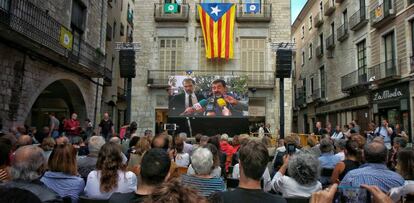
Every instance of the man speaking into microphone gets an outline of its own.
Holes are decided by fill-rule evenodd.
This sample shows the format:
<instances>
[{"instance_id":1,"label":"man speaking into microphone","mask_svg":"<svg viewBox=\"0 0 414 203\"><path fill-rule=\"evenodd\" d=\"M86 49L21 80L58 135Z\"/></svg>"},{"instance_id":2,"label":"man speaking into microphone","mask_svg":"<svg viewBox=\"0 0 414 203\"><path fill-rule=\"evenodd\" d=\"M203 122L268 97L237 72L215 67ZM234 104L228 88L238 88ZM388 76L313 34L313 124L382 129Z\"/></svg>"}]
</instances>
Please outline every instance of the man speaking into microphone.
<instances>
[{"instance_id":1,"label":"man speaking into microphone","mask_svg":"<svg viewBox=\"0 0 414 203\"><path fill-rule=\"evenodd\" d=\"M172 116L183 116L192 115L198 113L196 112L201 113L204 111L203 108L206 104L207 103L204 96L200 94L195 93L195 81L191 78L185 78L182 83L182 84L184 88L184 92L180 94L176 95L171 98L170 97L169 106L169 115Z\"/></svg>"},{"instance_id":2,"label":"man speaking into microphone","mask_svg":"<svg viewBox=\"0 0 414 203\"><path fill-rule=\"evenodd\" d=\"M210 101L214 101L215 103L214 114L210 114L210 115L219 116L243 116L243 111L247 111L248 109L248 104L242 102L235 98L235 96L230 93L227 92L227 88L226 83L223 79L218 79L213 81L211 86L212 90L212 96L208 99L206 100Z\"/></svg>"}]
</instances>

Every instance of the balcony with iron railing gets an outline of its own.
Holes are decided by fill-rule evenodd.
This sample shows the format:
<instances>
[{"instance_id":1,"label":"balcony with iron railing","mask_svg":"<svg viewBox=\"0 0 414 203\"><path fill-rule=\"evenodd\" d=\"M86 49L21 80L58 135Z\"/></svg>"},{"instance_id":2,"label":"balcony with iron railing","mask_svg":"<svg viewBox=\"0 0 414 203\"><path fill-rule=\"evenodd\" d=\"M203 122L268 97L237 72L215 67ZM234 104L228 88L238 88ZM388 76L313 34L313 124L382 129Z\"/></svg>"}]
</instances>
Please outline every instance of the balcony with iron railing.
<instances>
[{"instance_id":1,"label":"balcony with iron railing","mask_svg":"<svg viewBox=\"0 0 414 203\"><path fill-rule=\"evenodd\" d=\"M331 50L335 48L335 43L334 34L332 34L326 38L326 48L327 50Z\"/></svg>"},{"instance_id":2,"label":"balcony with iron railing","mask_svg":"<svg viewBox=\"0 0 414 203\"><path fill-rule=\"evenodd\" d=\"M100 49L92 46L81 39L75 40L64 47L63 43L70 39L73 34L70 30L56 20L45 11L35 5L29 0L0 0L0 33L0 37L23 48L28 49L39 55L46 57L63 66L74 71L90 77L103 77L105 68L105 57ZM61 40L63 35L65 40Z\"/></svg>"},{"instance_id":3,"label":"balcony with iron railing","mask_svg":"<svg viewBox=\"0 0 414 203\"><path fill-rule=\"evenodd\" d=\"M154 18L156 22L188 22L189 18L189 14L190 8L189 4L184 3L180 4L157 3L156 3L154 5ZM172 7L176 7L176 9L174 8Z\"/></svg>"},{"instance_id":4,"label":"balcony with iron railing","mask_svg":"<svg viewBox=\"0 0 414 203\"><path fill-rule=\"evenodd\" d=\"M366 8L364 7L359 10L352 15L349 20L349 26L351 30L355 31L360 29L365 26L368 22L369 21L367 18L366 12Z\"/></svg>"},{"instance_id":5,"label":"balcony with iron railing","mask_svg":"<svg viewBox=\"0 0 414 203\"><path fill-rule=\"evenodd\" d=\"M258 12L251 12L252 10L256 10L258 9L248 8L248 6L257 6L252 4L244 3L240 3L242 4L237 4L237 9L236 20L239 22L270 22L272 18L272 4L264 4L266 3L259 4Z\"/></svg>"},{"instance_id":6,"label":"balcony with iron railing","mask_svg":"<svg viewBox=\"0 0 414 203\"><path fill-rule=\"evenodd\" d=\"M347 93L362 91L366 89L365 87L368 85L368 80L365 66L354 71L341 77L341 88L342 92Z\"/></svg>"},{"instance_id":7,"label":"balcony with iron railing","mask_svg":"<svg viewBox=\"0 0 414 203\"><path fill-rule=\"evenodd\" d=\"M313 22L314 20L314 25L317 29L318 28L322 26L324 22L323 17L321 14L321 12L320 12L315 16Z\"/></svg>"},{"instance_id":8,"label":"balcony with iron railing","mask_svg":"<svg viewBox=\"0 0 414 203\"><path fill-rule=\"evenodd\" d=\"M247 76L247 84L249 88L266 89L273 89L275 86L275 72L271 71L240 71L236 70L232 71L212 71L198 70L194 70L194 74L200 76L212 76L216 75L223 76ZM163 88L168 87L168 83L171 76L178 76L183 75L189 70L148 70L147 86L153 88Z\"/></svg>"},{"instance_id":9,"label":"balcony with iron railing","mask_svg":"<svg viewBox=\"0 0 414 203\"><path fill-rule=\"evenodd\" d=\"M333 14L335 10L335 4L334 0L326 0L325 4L324 5L324 12L325 10L324 14L325 16L329 16Z\"/></svg>"},{"instance_id":10,"label":"balcony with iron railing","mask_svg":"<svg viewBox=\"0 0 414 203\"><path fill-rule=\"evenodd\" d=\"M401 75L401 72L399 68L396 63L396 60L389 60L387 61L373 66L368 69L368 78L369 82L375 82L375 83L392 80L399 79Z\"/></svg>"},{"instance_id":11,"label":"balcony with iron railing","mask_svg":"<svg viewBox=\"0 0 414 203\"><path fill-rule=\"evenodd\" d=\"M317 46L315 50L316 54L316 55L318 58L322 58L324 54L323 49L323 47L321 46Z\"/></svg>"},{"instance_id":12,"label":"balcony with iron railing","mask_svg":"<svg viewBox=\"0 0 414 203\"><path fill-rule=\"evenodd\" d=\"M371 26L375 28L378 28L384 25L385 25L391 21L396 17L396 5L394 1L390 0L383 0L381 4L377 4L373 6L370 12Z\"/></svg>"},{"instance_id":13,"label":"balcony with iron railing","mask_svg":"<svg viewBox=\"0 0 414 203\"><path fill-rule=\"evenodd\" d=\"M341 42L346 40L347 39L349 35L348 26L348 22L346 22L340 26L339 27L337 30L337 40Z\"/></svg>"}]
</instances>

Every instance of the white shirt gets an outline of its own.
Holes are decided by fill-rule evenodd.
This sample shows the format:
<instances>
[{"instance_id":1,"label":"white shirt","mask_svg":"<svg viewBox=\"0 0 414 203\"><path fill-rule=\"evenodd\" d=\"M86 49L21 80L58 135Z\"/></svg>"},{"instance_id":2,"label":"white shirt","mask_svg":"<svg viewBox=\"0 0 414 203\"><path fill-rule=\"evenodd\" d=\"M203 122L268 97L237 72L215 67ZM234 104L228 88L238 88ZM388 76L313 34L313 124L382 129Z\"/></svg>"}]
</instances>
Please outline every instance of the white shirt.
<instances>
[{"instance_id":1,"label":"white shirt","mask_svg":"<svg viewBox=\"0 0 414 203\"><path fill-rule=\"evenodd\" d=\"M292 178L291 177L282 175L280 172L277 172L271 181L273 190L277 191L282 193L283 198L298 197L304 197L306 198L311 197L312 193L318 191L322 189L322 184L318 181L311 185L302 185Z\"/></svg>"},{"instance_id":2,"label":"white shirt","mask_svg":"<svg viewBox=\"0 0 414 203\"><path fill-rule=\"evenodd\" d=\"M188 153L180 153L176 155L175 160L176 165L180 167L188 167L190 163L190 157Z\"/></svg>"},{"instance_id":3,"label":"white shirt","mask_svg":"<svg viewBox=\"0 0 414 203\"><path fill-rule=\"evenodd\" d=\"M389 195L394 202L397 202L402 199L400 198L407 196L405 195L414 193L414 181L405 181L404 186L393 188L391 188L389 192L391 194Z\"/></svg>"},{"instance_id":4,"label":"white shirt","mask_svg":"<svg viewBox=\"0 0 414 203\"><path fill-rule=\"evenodd\" d=\"M189 101L188 103L189 99L189 96L191 96L187 93L185 93L185 107L187 108L192 106L189 106ZM198 101L196 96L193 92L191 95L192 101L193 106L194 104L198 103Z\"/></svg>"},{"instance_id":5,"label":"white shirt","mask_svg":"<svg viewBox=\"0 0 414 203\"><path fill-rule=\"evenodd\" d=\"M340 161L343 161L345 160L345 155L343 151L342 152L338 152L338 153L334 155L338 157L342 160Z\"/></svg>"},{"instance_id":6,"label":"white shirt","mask_svg":"<svg viewBox=\"0 0 414 203\"><path fill-rule=\"evenodd\" d=\"M90 198L97 199L109 199L112 194L116 192L123 193L127 193L135 191L137 187L137 180L136 176L133 172L127 171L129 172L123 172L125 171L118 170L118 187L109 192L101 192L100 189L100 184L101 172L96 170L94 170L89 173L86 185L84 191L85 195Z\"/></svg>"},{"instance_id":7,"label":"white shirt","mask_svg":"<svg viewBox=\"0 0 414 203\"><path fill-rule=\"evenodd\" d=\"M258 137L260 138L264 137L264 128L262 127L260 127L258 131Z\"/></svg>"},{"instance_id":8,"label":"white shirt","mask_svg":"<svg viewBox=\"0 0 414 203\"><path fill-rule=\"evenodd\" d=\"M344 135L342 132L338 132L340 133L336 132L332 135L331 139L338 140L342 139Z\"/></svg>"},{"instance_id":9,"label":"white shirt","mask_svg":"<svg viewBox=\"0 0 414 203\"><path fill-rule=\"evenodd\" d=\"M262 176L263 182L264 182L264 186L263 190L266 192L269 192L272 188L272 180L270 174L270 173L267 167L266 168ZM233 168L232 177L234 179L239 179L240 177L240 169L239 164L235 164Z\"/></svg>"}]
</instances>

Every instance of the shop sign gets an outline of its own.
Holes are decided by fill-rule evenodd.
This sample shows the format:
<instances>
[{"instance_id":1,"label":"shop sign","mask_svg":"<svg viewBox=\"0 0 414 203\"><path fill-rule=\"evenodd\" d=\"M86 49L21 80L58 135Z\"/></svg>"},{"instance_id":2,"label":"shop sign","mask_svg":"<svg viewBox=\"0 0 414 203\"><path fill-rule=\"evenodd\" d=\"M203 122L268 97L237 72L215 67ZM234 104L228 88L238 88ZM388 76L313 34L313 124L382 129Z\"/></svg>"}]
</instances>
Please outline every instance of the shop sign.
<instances>
[{"instance_id":1,"label":"shop sign","mask_svg":"<svg viewBox=\"0 0 414 203\"><path fill-rule=\"evenodd\" d=\"M396 98L403 97L404 95L402 90L398 88L393 88L395 89L383 90L385 91L376 92L374 95L373 101L381 101Z\"/></svg>"},{"instance_id":2,"label":"shop sign","mask_svg":"<svg viewBox=\"0 0 414 203\"><path fill-rule=\"evenodd\" d=\"M249 106L249 116L254 117L264 117L265 115L265 107L263 106Z\"/></svg>"}]
</instances>

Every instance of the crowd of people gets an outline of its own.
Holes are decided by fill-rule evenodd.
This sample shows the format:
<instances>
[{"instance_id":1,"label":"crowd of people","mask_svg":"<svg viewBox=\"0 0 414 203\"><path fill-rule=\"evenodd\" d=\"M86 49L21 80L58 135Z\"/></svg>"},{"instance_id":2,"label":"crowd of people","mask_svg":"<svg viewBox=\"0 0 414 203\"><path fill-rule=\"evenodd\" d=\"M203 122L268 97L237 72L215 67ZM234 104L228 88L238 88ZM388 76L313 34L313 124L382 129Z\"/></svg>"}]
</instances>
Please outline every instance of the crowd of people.
<instances>
[{"instance_id":1,"label":"crowd of people","mask_svg":"<svg viewBox=\"0 0 414 203\"><path fill-rule=\"evenodd\" d=\"M351 188L369 191L373 202L398 202L411 201L414 193L414 149L407 146L408 138L400 133L393 134L384 119L382 127L372 128L373 134L361 133L359 126L354 123L348 129L350 134L346 134L340 129L321 128L321 122L316 123L315 133L307 137L307 145L302 147L299 136L291 135L279 139L276 146L272 145L270 136L253 137L246 134L236 135L223 134L214 136L196 135L194 140L188 140L186 132L170 136L167 131L153 135L149 129L142 136L137 131L137 125L134 121L126 127L122 133L116 134L106 113L97 133L84 137L75 133L83 129L68 127L65 133L60 132L53 126L60 125L51 115L50 129L40 141L35 135L30 134L21 127L18 132L1 133L0 138L0 202L79 202L85 202L89 200L101 200L107 202L246 202L288 202L295 200L314 202L333 202L339 192ZM76 122L76 116L72 115L72 122Z\"/></svg>"}]
</instances>

